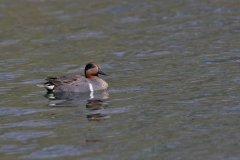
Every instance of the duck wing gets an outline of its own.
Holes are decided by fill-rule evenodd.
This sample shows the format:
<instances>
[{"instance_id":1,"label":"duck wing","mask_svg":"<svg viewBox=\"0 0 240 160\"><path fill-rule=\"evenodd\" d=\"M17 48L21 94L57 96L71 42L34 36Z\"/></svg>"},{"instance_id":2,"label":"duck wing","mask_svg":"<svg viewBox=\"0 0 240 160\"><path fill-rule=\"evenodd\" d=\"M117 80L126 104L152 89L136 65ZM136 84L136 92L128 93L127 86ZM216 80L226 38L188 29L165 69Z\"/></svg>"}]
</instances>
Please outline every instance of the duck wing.
<instances>
[{"instance_id":1,"label":"duck wing","mask_svg":"<svg viewBox=\"0 0 240 160\"><path fill-rule=\"evenodd\" d=\"M55 86L55 87L67 84L73 83L78 81L82 79L84 77L81 75L64 75L66 76L56 77L49 77L45 80L48 81L44 84L50 84Z\"/></svg>"}]
</instances>

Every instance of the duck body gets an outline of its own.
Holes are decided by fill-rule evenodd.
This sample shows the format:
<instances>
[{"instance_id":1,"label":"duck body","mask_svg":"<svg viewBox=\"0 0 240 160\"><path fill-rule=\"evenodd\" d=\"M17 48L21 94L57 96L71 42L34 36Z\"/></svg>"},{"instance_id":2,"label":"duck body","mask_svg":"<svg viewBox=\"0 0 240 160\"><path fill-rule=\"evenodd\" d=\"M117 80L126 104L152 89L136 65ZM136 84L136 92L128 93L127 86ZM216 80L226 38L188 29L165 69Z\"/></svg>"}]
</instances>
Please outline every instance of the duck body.
<instances>
[{"instance_id":1,"label":"duck body","mask_svg":"<svg viewBox=\"0 0 240 160\"><path fill-rule=\"evenodd\" d=\"M43 86L47 91L49 93L69 92L80 93L86 92L90 92L102 90L107 90L108 86L107 82L102 79L98 76L99 74L106 75L105 73L101 71L99 66L94 63L88 63L85 68L85 76L81 75L67 75L59 77L49 77L45 80L48 81L44 83Z\"/></svg>"}]
</instances>

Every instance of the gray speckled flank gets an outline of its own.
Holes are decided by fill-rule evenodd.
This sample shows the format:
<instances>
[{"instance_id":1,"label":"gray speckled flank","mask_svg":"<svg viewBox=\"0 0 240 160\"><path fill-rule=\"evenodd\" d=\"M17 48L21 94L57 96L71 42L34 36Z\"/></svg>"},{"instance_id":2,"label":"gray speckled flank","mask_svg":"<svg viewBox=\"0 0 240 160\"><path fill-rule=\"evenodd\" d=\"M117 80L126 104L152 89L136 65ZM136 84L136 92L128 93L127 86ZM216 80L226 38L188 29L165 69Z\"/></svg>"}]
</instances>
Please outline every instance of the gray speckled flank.
<instances>
[{"instance_id":1,"label":"gray speckled flank","mask_svg":"<svg viewBox=\"0 0 240 160\"><path fill-rule=\"evenodd\" d=\"M90 92L90 88L89 83L91 83L94 91L101 90L106 90L108 88L108 84L103 80L100 78L98 78L94 80L90 80L84 77L81 77L81 79L78 79L78 80L71 83L64 83L61 85L57 86L54 90L54 92Z\"/></svg>"}]
</instances>

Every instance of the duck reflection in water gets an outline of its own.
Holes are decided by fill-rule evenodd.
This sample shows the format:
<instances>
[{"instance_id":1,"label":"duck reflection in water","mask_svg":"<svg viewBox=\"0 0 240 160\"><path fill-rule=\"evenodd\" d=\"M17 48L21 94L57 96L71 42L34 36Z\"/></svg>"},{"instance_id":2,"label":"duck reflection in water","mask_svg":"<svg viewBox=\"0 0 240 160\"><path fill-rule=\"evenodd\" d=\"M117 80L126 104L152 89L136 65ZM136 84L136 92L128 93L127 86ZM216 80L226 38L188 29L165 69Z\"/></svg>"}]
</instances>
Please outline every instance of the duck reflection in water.
<instances>
[{"instance_id":1,"label":"duck reflection in water","mask_svg":"<svg viewBox=\"0 0 240 160\"><path fill-rule=\"evenodd\" d=\"M91 121L97 121L106 119L110 118L110 116L105 114L99 113L98 111L102 110L108 107L108 103L109 95L107 90L103 90L105 91L99 91L87 93L63 93L48 93L44 96L46 97L50 100L49 102L49 106L54 107L77 107L80 105L85 104L87 109L89 112L86 116L87 119Z\"/></svg>"}]
</instances>

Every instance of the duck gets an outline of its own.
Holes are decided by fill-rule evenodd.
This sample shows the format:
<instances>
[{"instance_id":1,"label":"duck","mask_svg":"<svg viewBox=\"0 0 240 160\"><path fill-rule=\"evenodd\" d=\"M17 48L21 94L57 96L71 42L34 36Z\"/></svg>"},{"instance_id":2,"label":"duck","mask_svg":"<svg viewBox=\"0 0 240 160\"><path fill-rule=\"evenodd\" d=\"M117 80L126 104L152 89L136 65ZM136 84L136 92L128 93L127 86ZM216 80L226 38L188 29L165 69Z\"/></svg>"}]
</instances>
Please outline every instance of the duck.
<instances>
[{"instance_id":1,"label":"duck","mask_svg":"<svg viewBox=\"0 0 240 160\"><path fill-rule=\"evenodd\" d=\"M90 62L86 64L84 71L84 75L79 74L75 75L66 75L58 77L50 77L46 78L46 82L37 86L45 88L47 91L47 93L56 93L67 92L78 93L91 92L103 90L107 90L108 88L108 84L106 81L99 77L99 75L106 75L104 76L108 75L102 71L99 65L94 62Z\"/></svg>"}]
</instances>

